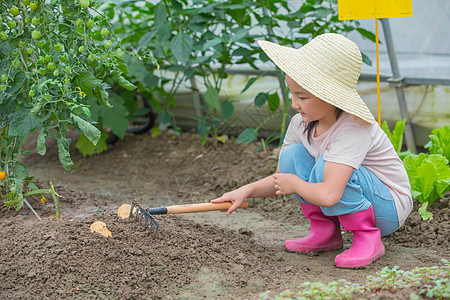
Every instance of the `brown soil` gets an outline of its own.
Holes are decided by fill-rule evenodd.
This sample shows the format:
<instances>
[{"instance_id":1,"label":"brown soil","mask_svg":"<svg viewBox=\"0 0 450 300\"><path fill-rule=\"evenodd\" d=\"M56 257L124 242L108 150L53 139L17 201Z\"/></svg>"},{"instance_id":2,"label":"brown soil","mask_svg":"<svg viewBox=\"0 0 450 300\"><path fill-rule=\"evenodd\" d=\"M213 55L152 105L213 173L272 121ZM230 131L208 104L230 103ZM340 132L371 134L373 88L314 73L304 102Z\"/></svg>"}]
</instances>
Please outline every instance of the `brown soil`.
<instances>
[{"instance_id":1,"label":"brown soil","mask_svg":"<svg viewBox=\"0 0 450 300\"><path fill-rule=\"evenodd\" d=\"M255 152L256 145L239 145L230 140L225 144L214 147L212 143L202 147L197 136L187 133L177 136L166 135L154 138L149 135L128 135L103 154L84 158L73 148L72 157L75 162L82 162L77 169L67 172L60 166L55 141L47 141L47 155L37 155L35 147L36 136L31 136L26 147L31 153L22 159L41 186L48 187L51 180L61 198L63 220L55 220L51 197L45 206L38 197L27 199L44 220L40 222L26 206L18 212L4 207L0 209L0 299L228 299L257 299L259 294L268 290L279 292L287 289L296 290L304 281L321 281L326 283L343 278L354 283L364 283L366 276L374 274L386 266L398 266L404 270L425 266L440 265L441 258L449 258L449 215L448 198L438 200L432 208L434 219L430 222L422 222L415 209L403 227L397 232L383 239L387 253L367 268L354 270L342 269L334 267L334 258L340 251L309 255L285 252L282 247L283 240L307 234L309 226L293 196L250 200L250 207L228 216L220 212L156 216L159 226L158 232L153 234L136 222L128 219L122 220L116 216L117 208L122 204L136 200L145 207L186 203L206 202L234 188L271 174L276 168L278 150L271 148L264 152ZM97 220L105 222L113 234L109 239L89 232L90 225ZM382 294L379 299L402 299L405 295ZM351 244L351 233L344 233L346 245Z\"/></svg>"}]
</instances>

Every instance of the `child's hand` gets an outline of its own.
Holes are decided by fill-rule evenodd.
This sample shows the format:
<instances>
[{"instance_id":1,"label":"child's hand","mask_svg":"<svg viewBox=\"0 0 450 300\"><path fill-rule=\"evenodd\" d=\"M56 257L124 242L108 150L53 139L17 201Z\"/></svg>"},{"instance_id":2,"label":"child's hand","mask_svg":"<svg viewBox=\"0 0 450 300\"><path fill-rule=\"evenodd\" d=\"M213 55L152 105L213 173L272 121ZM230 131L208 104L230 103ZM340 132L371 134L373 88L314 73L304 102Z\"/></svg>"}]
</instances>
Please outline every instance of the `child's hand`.
<instances>
[{"instance_id":1,"label":"child's hand","mask_svg":"<svg viewBox=\"0 0 450 300\"><path fill-rule=\"evenodd\" d=\"M296 193L295 189L296 183L297 185L300 178L297 175L293 174L283 173L277 173L273 175L274 185L276 192L277 195L290 195Z\"/></svg>"},{"instance_id":2,"label":"child's hand","mask_svg":"<svg viewBox=\"0 0 450 300\"><path fill-rule=\"evenodd\" d=\"M232 206L226 211L228 217L233 211L234 211L246 200L247 196L246 192L241 188L242 189L237 189L230 192L228 192L224 194L220 197L213 200L211 202L215 203L222 202L232 202Z\"/></svg>"}]
</instances>

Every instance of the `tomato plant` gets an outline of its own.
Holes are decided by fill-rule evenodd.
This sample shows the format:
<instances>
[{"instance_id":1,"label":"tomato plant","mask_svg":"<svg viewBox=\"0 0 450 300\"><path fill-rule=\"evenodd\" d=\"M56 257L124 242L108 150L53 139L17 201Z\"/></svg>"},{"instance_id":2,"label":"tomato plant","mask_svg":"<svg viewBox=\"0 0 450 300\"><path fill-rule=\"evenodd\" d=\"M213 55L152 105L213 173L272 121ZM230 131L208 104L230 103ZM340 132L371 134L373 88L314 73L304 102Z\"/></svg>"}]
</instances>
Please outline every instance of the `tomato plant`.
<instances>
[{"instance_id":1,"label":"tomato plant","mask_svg":"<svg viewBox=\"0 0 450 300\"><path fill-rule=\"evenodd\" d=\"M73 126L95 145L102 135L101 127L91 121L92 104L110 107L108 90L111 86L107 82L115 81L130 90L136 88L122 76L128 72L127 67L116 53L122 51L118 46L118 39L114 34L110 34L108 18L95 7L95 1L83 0L28 1L2 0L1 5L0 40L0 130L2 134L0 138L0 172L4 172L5 177L0 183L2 196L5 200L5 205L20 209L26 196L51 192L55 196L54 189L39 190L29 173L27 167L19 161L23 153L22 146L32 131L39 131L37 138L37 152L43 156L46 151L46 141L49 137L57 140L59 159L66 170L76 167L69 154L69 148L71 141L67 136L68 130ZM107 42L104 35L107 31ZM94 56L95 60L87 59Z\"/></svg>"}]
</instances>

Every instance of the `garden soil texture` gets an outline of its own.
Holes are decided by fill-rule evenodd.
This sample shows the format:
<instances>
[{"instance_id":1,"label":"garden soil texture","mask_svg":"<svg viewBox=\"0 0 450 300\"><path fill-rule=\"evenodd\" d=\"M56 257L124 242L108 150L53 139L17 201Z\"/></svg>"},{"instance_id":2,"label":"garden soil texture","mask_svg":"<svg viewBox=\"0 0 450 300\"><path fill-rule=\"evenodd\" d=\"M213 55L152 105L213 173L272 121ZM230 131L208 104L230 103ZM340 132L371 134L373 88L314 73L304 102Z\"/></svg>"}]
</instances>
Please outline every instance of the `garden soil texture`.
<instances>
[{"instance_id":1,"label":"garden soil texture","mask_svg":"<svg viewBox=\"0 0 450 300\"><path fill-rule=\"evenodd\" d=\"M364 284L366 276L373 275L384 267L398 266L403 270L426 266L441 265L441 258L449 258L449 207L448 196L437 200L430 209L435 217L429 222L420 221L416 202L414 210L400 230L382 239L387 253L367 268L352 270L335 267L334 259L342 250L309 255L288 252L283 249L284 240L308 235L309 221L303 217L299 206L293 195L266 199L251 199L249 207L227 216L222 212L216 212L155 216L160 228L154 233L132 219L122 219L117 216L117 210L120 205L137 201L144 207L207 202L237 187L272 174L276 169L279 148L270 147L262 151L255 151L257 144L236 144L232 138L224 144L216 145L210 141L203 147L197 135L185 133L179 136L164 134L154 138L150 134L130 135L112 145L103 154L85 157L79 154L72 143L72 160L80 165L72 171L65 171L59 162L56 142L48 139L45 157L36 153L36 135L30 136L24 149L31 152L21 159L41 187L48 188L51 181L60 196L62 219L56 220L52 196L44 195L47 200L45 205L37 195L27 199L41 217L41 222L26 205L18 212L13 208L1 207L0 212L0 299L258 299L260 294L269 290L275 294L288 289L295 291L305 281L320 281L324 283L342 279L360 284ZM90 232L90 225L96 221L104 222L112 234L112 238ZM402 299L410 295L385 293L375 297L381 299ZM345 247L351 246L352 234L343 230ZM76 142L77 132L70 135Z\"/></svg>"}]
</instances>

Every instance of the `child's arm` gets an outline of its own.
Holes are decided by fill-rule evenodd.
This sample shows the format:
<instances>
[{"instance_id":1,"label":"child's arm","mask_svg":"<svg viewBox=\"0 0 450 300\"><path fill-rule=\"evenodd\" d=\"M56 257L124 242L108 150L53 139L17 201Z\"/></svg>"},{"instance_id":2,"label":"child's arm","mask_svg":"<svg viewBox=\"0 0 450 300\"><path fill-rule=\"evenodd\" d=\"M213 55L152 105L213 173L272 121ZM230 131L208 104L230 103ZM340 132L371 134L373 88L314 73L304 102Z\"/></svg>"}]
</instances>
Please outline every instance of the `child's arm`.
<instances>
[{"instance_id":1,"label":"child's arm","mask_svg":"<svg viewBox=\"0 0 450 300\"><path fill-rule=\"evenodd\" d=\"M273 174L262 179L252 183L243 186L237 189L230 192L225 193L220 197L211 201L212 202L232 202L233 204L227 211L227 215L229 215L234 211L248 198L257 198L272 197L276 196L276 191L274 183ZM279 169L277 167L277 173L279 173Z\"/></svg>"},{"instance_id":2,"label":"child's arm","mask_svg":"<svg viewBox=\"0 0 450 300\"><path fill-rule=\"evenodd\" d=\"M273 175L274 182L276 191L276 195L287 195L296 193L308 202L319 206L328 207L332 206L338 203L341 198L345 188L353 171L352 167L342 164L330 162L325 162L324 174L324 178L323 182L315 183L310 183L303 180L296 175L292 174L277 174Z\"/></svg>"}]
</instances>

